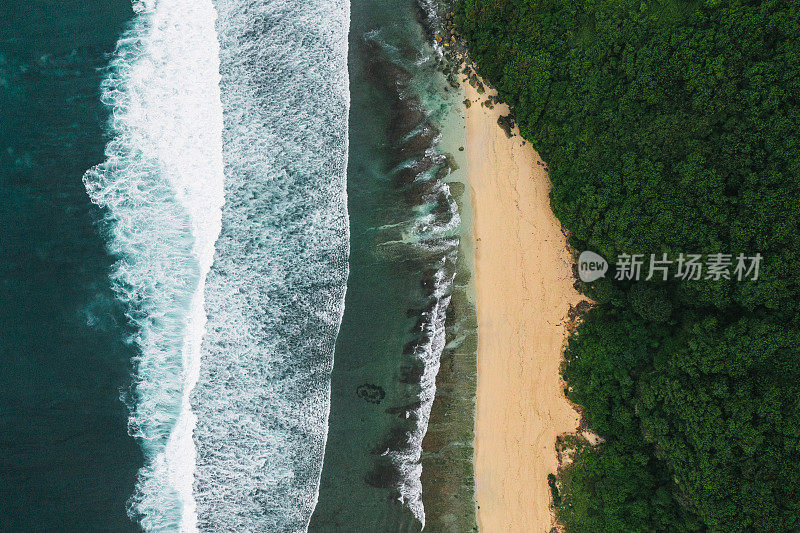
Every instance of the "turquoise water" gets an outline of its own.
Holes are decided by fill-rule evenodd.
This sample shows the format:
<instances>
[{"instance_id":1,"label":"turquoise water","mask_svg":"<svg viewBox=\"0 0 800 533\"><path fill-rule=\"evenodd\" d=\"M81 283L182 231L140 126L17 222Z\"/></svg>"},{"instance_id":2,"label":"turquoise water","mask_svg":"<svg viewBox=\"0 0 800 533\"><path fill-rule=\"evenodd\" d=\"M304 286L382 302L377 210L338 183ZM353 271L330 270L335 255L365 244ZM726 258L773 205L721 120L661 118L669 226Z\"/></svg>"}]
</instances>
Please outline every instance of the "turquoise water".
<instances>
[{"instance_id":1,"label":"turquoise water","mask_svg":"<svg viewBox=\"0 0 800 533\"><path fill-rule=\"evenodd\" d=\"M443 326L459 233L459 220L454 201L440 179L447 174L447 161L436 148L441 120L453 104L454 93L447 93L445 80L437 68L438 57L418 20L427 16L413 0L385 0L381 2L351 1L350 56L351 103L348 187L351 236L351 266L345 310L335 354L329 434L318 502L309 531L419 531L424 520L421 498L419 454L434 391L434 381L444 337Z\"/></svg>"},{"instance_id":2,"label":"turquoise water","mask_svg":"<svg viewBox=\"0 0 800 533\"><path fill-rule=\"evenodd\" d=\"M131 332L111 290L107 272L112 262L97 224L101 212L91 204L80 178L87 169L103 160L105 108L100 101L101 68L105 66L126 21L133 15L127 0L0 1L0 262L0 531L134 531L138 529L125 514L142 458L139 447L127 431L128 409L119 397L128 389L133 348L124 341Z\"/></svg>"}]
</instances>

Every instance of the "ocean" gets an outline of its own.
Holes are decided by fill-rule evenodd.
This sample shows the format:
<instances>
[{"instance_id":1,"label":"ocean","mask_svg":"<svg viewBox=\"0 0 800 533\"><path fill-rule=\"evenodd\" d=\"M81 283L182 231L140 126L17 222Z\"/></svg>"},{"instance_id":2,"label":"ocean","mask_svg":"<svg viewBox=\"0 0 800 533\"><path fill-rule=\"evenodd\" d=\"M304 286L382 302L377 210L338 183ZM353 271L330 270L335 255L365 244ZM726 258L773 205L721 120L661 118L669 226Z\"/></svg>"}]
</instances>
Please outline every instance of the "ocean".
<instances>
[{"instance_id":1,"label":"ocean","mask_svg":"<svg viewBox=\"0 0 800 533\"><path fill-rule=\"evenodd\" d=\"M101 84L110 56L132 13L130 2L119 0L66 0L62 2L1 0L0 5L0 531L135 531L139 528L126 516L126 503L133 490L143 458L138 444L128 433L128 408L131 362L137 351L127 340L134 332L111 288L109 270L114 261L107 251L105 236L98 225L101 215L88 196L81 179L85 171L103 160L108 110L101 101Z\"/></svg>"},{"instance_id":2,"label":"ocean","mask_svg":"<svg viewBox=\"0 0 800 533\"><path fill-rule=\"evenodd\" d=\"M103 100L112 110L111 139L106 148L106 161L83 177L90 197L105 210L109 249L118 260L110 273L116 293L136 328L131 431L141 445L145 459L131 503L131 517L149 531L303 530L314 506L326 433L333 346L341 317L347 270L348 234L345 192L348 90L346 68L347 3L338 1L309 4L230 0L156 0L135 3L137 15L120 40L104 84Z\"/></svg>"},{"instance_id":3,"label":"ocean","mask_svg":"<svg viewBox=\"0 0 800 533\"><path fill-rule=\"evenodd\" d=\"M426 11L412 1L278 0L172 0L29 2L0 1L0 162L0 478L0 530L151 531L419 531L425 522L421 478L422 445L434 398L463 230L451 179L458 159L445 151L442 131L457 99L439 70L440 57L425 26Z\"/></svg>"},{"instance_id":4,"label":"ocean","mask_svg":"<svg viewBox=\"0 0 800 533\"><path fill-rule=\"evenodd\" d=\"M349 17L347 0L286 1L217 0L217 26L221 47L221 89L225 123L222 139L225 165L225 203L216 255L206 291L208 322L199 379L191 404L198 418L196 494L200 528L205 531L304 531L316 501L327 429L333 349L342 315L348 268L349 240L346 189L347 137L349 97L346 47Z\"/></svg>"},{"instance_id":5,"label":"ocean","mask_svg":"<svg viewBox=\"0 0 800 533\"><path fill-rule=\"evenodd\" d=\"M462 134L463 121L452 120L460 92L450 89L440 67L441 57L427 23L430 13L414 0L351 1L350 60L351 89L350 148L348 187L351 235L351 269L344 316L335 354L329 436L318 503L309 531L419 531L426 522L421 479L422 444L436 390L436 378L446 339L445 323L452 292L462 228L458 205L450 183L458 167L455 156L442 146Z\"/></svg>"}]
</instances>

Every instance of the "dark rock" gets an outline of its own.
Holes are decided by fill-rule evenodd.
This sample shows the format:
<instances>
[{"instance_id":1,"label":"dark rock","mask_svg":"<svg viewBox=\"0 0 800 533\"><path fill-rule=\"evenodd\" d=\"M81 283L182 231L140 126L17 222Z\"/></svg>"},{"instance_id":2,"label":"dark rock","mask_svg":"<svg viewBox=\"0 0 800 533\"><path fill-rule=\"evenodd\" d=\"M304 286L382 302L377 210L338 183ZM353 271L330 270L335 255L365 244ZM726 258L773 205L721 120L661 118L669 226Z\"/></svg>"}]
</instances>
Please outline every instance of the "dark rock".
<instances>
[{"instance_id":1,"label":"dark rock","mask_svg":"<svg viewBox=\"0 0 800 533\"><path fill-rule=\"evenodd\" d=\"M403 142L400 148L400 152L404 159L412 156L416 154L424 154L426 150L430 148L439 134L439 130L429 123L426 123L420 131L407 140Z\"/></svg>"},{"instance_id":2,"label":"dark rock","mask_svg":"<svg viewBox=\"0 0 800 533\"><path fill-rule=\"evenodd\" d=\"M365 482L369 485L378 488L395 488L400 481L401 477L397 469L388 457L383 457L375 461L373 468L365 475Z\"/></svg>"},{"instance_id":3,"label":"dark rock","mask_svg":"<svg viewBox=\"0 0 800 533\"><path fill-rule=\"evenodd\" d=\"M465 184L460 182L448 182L448 186L452 195L457 198L462 196L465 191Z\"/></svg>"},{"instance_id":4,"label":"dark rock","mask_svg":"<svg viewBox=\"0 0 800 533\"><path fill-rule=\"evenodd\" d=\"M510 115L502 116L498 117L497 123L510 139L513 135L512 131L516 124L513 115L509 114Z\"/></svg>"},{"instance_id":5,"label":"dark rock","mask_svg":"<svg viewBox=\"0 0 800 533\"><path fill-rule=\"evenodd\" d=\"M371 453L377 456L381 456L381 459L376 460L376 465L383 462L383 458L390 459L385 455L389 452L396 452L405 450L410 447L412 434L407 429L403 427L396 426L389 430L378 445L373 449Z\"/></svg>"},{"instance_id":6,"label":"dark rock","mask_svg":"<svg viewBox=\"0 0 800 533\"><path fill-rule=\"evenodd\" d=\"M408 362L400 367L400 382L406 384L419 384L424 373L425 369L424 364L420 361L416 361L412 362ZM427 340L427 336L422 338Z\"/></svg>"},{"instance_id":7,"label":"dark rock","mask_svg":"<svg viewBox=\"0 0 800 533\"><path fill-rule=\"evenodd\" d=\"M418 344L418 340L412 340L414 341L410 341L404 345L402 352L405 355L413 355L415 351Z\"/></svg>"},{"instance_id":8,"label":"dark rock","mask_svg":"<svg viewBox=\"0 0 800 533\"><path fill-rule=\"evenodd\" d=\"M411 185L419 175L431 169L435 163L432 158L426 156L410 165L403 167L396 172L393 180L396 187L402 188Z\"/></svg>"},{"instance_id":9,"label":"dark rock","mask_svg":"<svg viewBox=\"0 0 800 533\"><path fill-rule=\"evenodd\" d=\"M421 405L421 401L416 401L409 404L389 408L385 409L387 414L398 415L403 415L403 418L410 418L410 416L415 414L415 412L419 409Z\"/></svg>"},{"instance_id":10,"label":"dark rock","mask_svg":"<svg viewBox=\"0 0 800 533\"><path fill-rule=\"evenodd\" d=\"M371 384L364 384L357 387L357 396L371 403L378 404L384 399L386 395L384 389L379 386Z\"/></svg>"}]
</instances>

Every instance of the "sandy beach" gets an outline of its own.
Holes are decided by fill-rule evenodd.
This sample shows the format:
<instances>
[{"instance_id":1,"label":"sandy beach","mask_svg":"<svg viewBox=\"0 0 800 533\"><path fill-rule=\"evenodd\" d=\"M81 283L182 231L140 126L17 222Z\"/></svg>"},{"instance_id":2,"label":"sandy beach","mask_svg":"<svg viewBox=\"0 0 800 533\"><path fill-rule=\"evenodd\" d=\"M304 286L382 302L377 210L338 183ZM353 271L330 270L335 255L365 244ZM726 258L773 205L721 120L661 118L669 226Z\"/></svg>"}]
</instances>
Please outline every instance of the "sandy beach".
<instances>
[{"instance_id":1,"label":"sandy beach","mask_svg":"<svg viewBox=\"0 0 800 533\"><path fill-rule=\"evenodd\" d=\"M466 111L466 149L474 219L478 328L478 367L475 466L476 493L480 531L485 533L548 532L554 524L547 474L557 471L556 436L576 430L580 417L565 398L559 370L566 334L568 308L582 300L573 287L571 259L561 227L551 210L549 200L550 182L544 166L535 151L517 135L509 139L497 123L498 116L509 113L506 105L495 105L493 110L479 104L487 98L465 83L466 95L473 103Z\"/></svg>"}]
</instances>

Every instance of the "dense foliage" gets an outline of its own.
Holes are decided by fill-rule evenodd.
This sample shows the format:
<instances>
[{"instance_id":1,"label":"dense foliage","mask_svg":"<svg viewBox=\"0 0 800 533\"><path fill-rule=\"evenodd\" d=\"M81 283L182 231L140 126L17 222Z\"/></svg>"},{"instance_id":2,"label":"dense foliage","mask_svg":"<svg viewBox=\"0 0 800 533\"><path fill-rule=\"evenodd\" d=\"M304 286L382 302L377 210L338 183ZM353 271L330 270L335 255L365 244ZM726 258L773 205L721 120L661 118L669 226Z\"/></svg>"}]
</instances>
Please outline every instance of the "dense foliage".
<instances>
[{"instance_id":1,"label":"dense foliage","mask_svg":"<svg viewBox=\"0 0 800 533\"><path fill-rule=\"evenodd\" d=\"M571 398L583 406L588 422L606 440L600 447L581 449L573 466L562 474L559 516L568 531L799 531L800 523L800 236L800 3L792 1L464 0L456 17L480 71L512 106L521 131L549 164L554 212L571 232L576 249L591 249L612 260L620 254L744 253L764 256L758 280L644 281L637 283L601 279L585 289L599 303L569 344L564 370Z\"/></svg>"}]
</instances>

